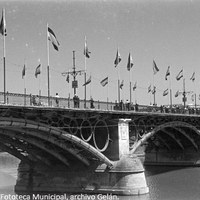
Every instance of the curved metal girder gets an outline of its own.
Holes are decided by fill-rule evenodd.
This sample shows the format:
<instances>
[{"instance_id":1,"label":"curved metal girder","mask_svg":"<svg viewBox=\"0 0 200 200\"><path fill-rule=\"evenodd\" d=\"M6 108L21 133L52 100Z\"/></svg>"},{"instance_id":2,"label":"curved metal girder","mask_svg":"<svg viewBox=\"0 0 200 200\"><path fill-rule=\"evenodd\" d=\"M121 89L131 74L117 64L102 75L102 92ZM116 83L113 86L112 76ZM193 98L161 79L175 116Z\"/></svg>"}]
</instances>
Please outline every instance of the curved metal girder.
<instances>
[{"instance_id":1,"label":"curved metal girder","mask_svg":"<svg viewBox=\"0 0 200 200\"><path fill-rule=\"evenodd\" d=\"M177 130L179 132L183 135L189 140L196 150L198 150L199 149L197 145L194 141L190 136L190 135L186 133L183 129L177 127L173 127L173 129Z\"/></svg>"},{"instance_id":2,"label":"curved metal girder","mask_svg":"<svg viewBox=\"0 0 200 200\"><path fill-rule=\"evenodd\" d=\"M43 163L50 166L52 164L43 156L38 155L38 154L37 150L32 149L30 150L28 146L24 144L25 143L18 140L13 140L11 136L9 134L8 135L6 130L4 131L5 130L0 130L0 134L5 134L6 137L2 138L1 136L1 142L3 141L4 145L6 143L8 143L14 147L15 147L19 148L28 153L31 157L32 159L33 157L34 162L38 161L38 160Z\"/></svg>"},{"instance_id":3,"label":"curved metal girder","mask_svg":"<svg viewBox=\"0 0 200 200\"><path fill-rule=\"evenodd\" d=\"M29 120L14 118L8 118L0 117L0 127L4 128L13 127L18 128L16 129L22 128L25 132L25 130L30 129L45 132L46 134L58 136L66 141L74 144L84 149L94 156L96 158L107 165L107 166L111 168L113 165L112 161L111 161L105 156L100 152L94 148L94 147L89 144L85 142L79 138L55 127L50 127L47 125L40 123L34 122Z\"/></svg>"},{"instance_id":4,"label":"curved metal girder","mask_svg":"<svg viewBox=\"0 0 200 200\"><path fill-rule=\"evenodd\" d=\"M26 156L25 156L19 152L16 148L12 147L12 148L6 145L1 142L0 143L0 148L1 150L6 152L25 162L29 164L31 164L35 161L33 161L29 158Z\"/></svg>"},{"instance_id":5,"label":"curved metal girder","mask_svg":"<svg viewBox=\"0 0 200 200\"><path fill-rule=\"evenodd\" d=\"M184 149L184 148L181 142L179 142L181 141L177 139L172 133L168 131L164 128L161 130L163 132L172 138L178 145L183 151Z\"/></svg>"},{"instance_id":6,"label":"curved metal girder","mask_svg":"<svg viewBox=\"0 0 200 200\"><path fill-rule=\"evenodd\" d=\"M7 128L3 128L5 129L15 131L13 132L26 133L28 135L36 137L42 139L42 140L50 142L50 143L59 147L67 151L80 160L86 165L89 166L89 164L90 164L88 160L80 155L79 154L80 151L74 147L69 147L71 146L65 143L67 142L63 140L59 140L52 135L51 136L51 137L43 132L39 131L34 131L34 129L29 129L17 128L17 129L13 127L9 127Z\"/></svg>"},{"instance_id":7,"label":"curved metal girder","mask_svg":"<svg viewBox=\"0 0 200 200\"><path fill-rule=\"evenodd\" d=\"M63 156L59 154L51 149L47 148L45 144L42 142L34 138L29 138L24 135L20 134L20 136L13 131L8 129L4 129L4 131L12 137L17 137L15 138L21 139L42 150L49 153L49 154L53 156L59 160L66 165L69 166L69 163L67 159Z\"/></svg>"},{"instance_id":8,"label":"curved metal girder","mask_svg":"<svg viewBox=\"0 0 200 200\"><path fill-rule=\"evenodd\" d=\"M168 150L171 150L170 146L168 144L163 138L158 135L155 136L166 146Z\"/></svg>"},{"instance_id":9,"label":"curved metal girder","mask_svg":"<svg viewBox=\"0 0 200 200\"><path fill-rule=\"evenodd\" d=\"M195 127L185 122L174 121L172 122L168 122L164 124L162 124L156 127L151 131L149 132L134 145L132 151L131 149L130 153L134 153L136 149L140 146L156 133L159 131L160 131L168 127L185 127L189 128L195 132L196 134L200 136L200 131Z\"/></svg>"}]
</instances>

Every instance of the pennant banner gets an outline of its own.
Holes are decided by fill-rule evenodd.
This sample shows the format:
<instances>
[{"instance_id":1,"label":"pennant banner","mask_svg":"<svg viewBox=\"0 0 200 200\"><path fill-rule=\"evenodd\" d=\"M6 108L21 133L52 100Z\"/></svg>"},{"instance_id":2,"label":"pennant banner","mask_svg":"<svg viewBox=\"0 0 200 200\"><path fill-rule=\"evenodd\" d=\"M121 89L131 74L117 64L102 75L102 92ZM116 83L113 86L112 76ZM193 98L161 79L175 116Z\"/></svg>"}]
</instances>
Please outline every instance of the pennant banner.
<instances>
[{"instance_id":1,"label":"pennant banner","mask_svg":"<svg viewBox=\"0 0 200 200\"><path fill-rule=\"evenodd\" d=\"M195 73L194 71L190 79L191 80L194 82L195 78Z\"/></svg>"},{"instance_id":2,"label":"pennant banner","mask_svg":"<svg viewBox=\"0 0 200 200\"><path fill-rule=\"evenodd\" d=\"M153 59L153 68L154 76L159 70L157 66L155 61Z\"/></svg>"},{"instance_id":3,"label":"pennant banner","mask_svg":"<svg viewBox=\"0 0 200 200\"><path fill-rule=\"evenodd\" d=\"M127 69L129 72L132 67L133 65L133 63L132 57L129 52L128 60Z\"/></svg>"},{"instance_id":4,"label":"pennant banner","mask_svg":"<svg viewBox=\"0 0 200 200\"><path fill-rule=\"evenodd\" d=\"M54 49L58 51L58 46L60 45L56 37L56 36L52 30L52 28L51 30L48 26L47 36L48 34L48 40L51 41L54 48Z\"/></svg>"},{"instance_id":5,"label":"pennant banner","mask_svg":"<svg viewBox=\"0 0 200 200\"><path fill-rule=\"evenodd\" d=\"M25 64L22 71L22 80L24 78L25 74Z\"/></svg>"},{"instance_id":6,"label":"pennant banner","mask_svg":"<svg viewBox=\"0 0 200 200\"><path fill-rule=\"evenodd\" d=\"M155 85L153 91L152 89L152 94L155 94L156 92L156 88Z\"/></svg>"},{"instance_id":7,"label":"pennant banner","mask_svg":"<svg viewBox=\"0 0 200 200\"><path fill-rule=\"evenodd\" d=\"M120 86L119 86L120 88L121 90L124 84L124 80L122 80Z\"/></svg>"},{"instance_id":8,"label":"pennant banner","mask_svg":"<svg viewBox=\"0 0 200 200\"><path fill-rule=\"evenodd\" d=\"M168 94L168 87L165 91L164 89L163 96L169 95Z\"/></svg>"},{"instance_id":9,"label":"pennant banner","mask_svg":"<svg viewBox=\"0 0 200 200\"><path fill-rule=\"evenodd\" d=\"M91 75L89 78L83 85L84 86L88 85L91 81Z\"/></svg>"},{"instance_id":10,"label":"pennant banner","mask_svg":"<svg viewBox=\"0 0 200 200\"><path fill-rule=\"evenodd\" d=\"M183 76L183 68L178 74L176 77L176 80L179 81Z\"/></svg>"},{"instance_id":11,"label":"pennant banner","mask_svg":"<svg viewBox=\"0 0 200 200\"><path fill-rule=\"evenodd\" d=\"M85 36L85 42L84 51L84 55L88 58L90 58L90 55L89 54L91 53L88 49L86 38Z\"/></svg>"},{"instance_id":12,"label":"pennant banner","mask_svg":"<svg viewBox=\"0 0 200 200\"><path fill-rule=\"evenodd\" d=\"M66 80L69 84L69 75L68 73Z\"/></svg>"},{"instance_id":13,"label":"pennant banner","mask_svg":"<svg viewBox=\"0 0 200 200\"><path fill-rule=\"evenodd\" d=\"M120 55L118 51L117 49L117 51L116 58L114 62L116 68L119 63L120 63L121 59Z\"/></svg>"},{"instance_id":14,"label":"pennant banner","mask_svg":"<svg viewBox=\"0 0 200 200\"><path fill-rule=\"evenodd\" d=\"M136 81L133 87L133 91L135 91L137 87L137 83Z\"/></svg>"},{"instance_id":15,"label":"pennant banner","mask_svg":"<svg viewBox=\"0 0 200 200\"><path fill-rule=\"evenodd\" d=\"M151 85L149 85L148 89L148 93L152 92L151 91Z\"/></svg>"},{"instance_id":16,"label":"pennant banner","mask_svg":"<svg viewBox=\"0 0 200 200\"><path fill-rule=\"evenodd\" d=\"M41 69L40 71L41 64L39 64L36 69L35 72L35 77L37 78L38 75L41 74Z\"/></svg>"},{"instance_id":17,"label":"pennant banner","mask_svg":"<svg viewBox=\"0 0 200 200\"><path fill-rule=\"evenodd\" d=\"M5 14L5 10L3 10L2 13L2 17L0 25L0 33L5 36L7 35L6 28Z\"/></svg>"},{"instance_id":18,"label":"pennant banner","mask_svg":"<svg viewBox=\"0 0 200 200\"><path fill-rule=\"evenodd\" d=\"M167 80L167 76L171 75L170 74L170 67L169 65L165 76L165 80Z\"/></svg>"},{"instance_id":19,"label":"pennant banner","mask_svg":"<svg viewBox=\"0 0 200 200\"><path fill-rule=\"evenodd\" d=\"M104 87L107 83L108 85L108 77L107 77L100 82L100 84Z\"/></svg>"},{"instance_id":20,"label":"pennant banner","mask_svg":"<svg viewBox=\"0 0 200 200\"><path fill-rule=\"evenodd\" d=\"M179 90L175 93L175 97L178 97L179 95Z\"/></svg>"}]
</instances>

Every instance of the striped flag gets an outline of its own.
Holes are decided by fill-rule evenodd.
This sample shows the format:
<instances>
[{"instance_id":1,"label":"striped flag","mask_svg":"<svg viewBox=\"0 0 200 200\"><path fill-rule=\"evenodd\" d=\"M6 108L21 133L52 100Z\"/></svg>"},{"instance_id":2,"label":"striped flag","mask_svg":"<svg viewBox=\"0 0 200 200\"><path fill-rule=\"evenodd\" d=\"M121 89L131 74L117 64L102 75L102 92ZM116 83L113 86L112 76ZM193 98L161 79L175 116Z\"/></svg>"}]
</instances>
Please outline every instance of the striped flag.
<instances>
[{"instance_id":1,"label":"striped flag","mask_svg":"<svg viewBox=\"0 0 200 200\"><path fill-rule=\"evenodd\" d=\"M194 82L195 78L195 73L194 71L190 79L191 80Z\"/></svg>"},{"instance_id":2,"label":"striped flag","mask_svg":"<svg viewBox=\"0 0 200 200\"><path fill-rule=\"evenodd\" d=\"M137 87L137 83L136 81L133 87L133 91L135 91Z\"/></svg>"},{"instance_id":3,"label":"striped flag","mask_svg":"<svg viewBox=\"0 0 200 200\"><path fill-rule=\"evenodd\" d=\"M124 80L122 80L120 86L119 86L120 88L121 90L124 84Z\"/></svg>"},{"instance_id":4,"label":"striped flag","mask_svg":"<svg viewBox=\"0 0 200 200\"><path fill-rule=\"evenodd\" d=\"M156 92L156 88L155 85L152 91L152 94L155 94Z\"/></svg>"},{"instance_id":5,"label":"striped flag","mask_svg":"<svg viewBox=\"0 0 200 200\"><path fill-rule=\"evenodd\" d=\"M7 35L6 28L5 14L5 10L3 9L2 13L2 17L0 25L0 33L5 36Z\"/></svg>"},{"instance_id":6,"label":"striped flag","mask_svg":"<svg viewBox=\"0 0 200 200\"><path fill-rule=\"evenodd\" d=\"M104 87L107 83L108 85L108 77L107 77L100 82L100 84Z\"/></svg>"},{"instance_id":7,"label":"striped flag","mask_svg":"<svg viewBox=\"0 0 200 200\"><path fill-rule=\"evenodd\" d=\"M69 84L69 75L68 73L66 80Z\"/></svg>"},{"instance_id":8,"label":"striped flag","mask_svg":"<svg viewBox=\"0 0 200 200\"><path fill-rule=\"evenodd\" d=\"M89 78L83 85L84 86L88 85L91 81L91 75Z\"/></svg>"},{"instance_id":9,"label":"striped flag","mask_svg":"<svg viewBox=\"0 0 200 200\"><path fill-rule=\"evenodd\" d=\"M176 77L176 80L179 81L183 76L183 68L178 74Z\"/></svg>"},{"instance_id":10,"label":"striped flag","mask_svg":"<svg viewBox=\"0 0 200 200\"><path fill-rule=\"evenodd\" d=\"M48 27L47 36L49 41L51 41L54 48L54 49L58 51L58 46L60 45L56 37L56 36L51 28Z\"/></svg>"},{"instance_id":11,"label":"striped flag","mask_svg":"<svg viewBox=\"0 0 200 200\"><path fill-rule=\"evenodd\" d=\"M22 80L24 78L25 74L25 63L22 71Z\"/></svg>"},{"instance_id":12,"label":"striped flag","mask_svg":"<svg viewBox=\"0 0 200 200\"><path fill-rule=\"evenodd\" d=\"M167 80L167 76L171 75L170 74L170 66L168 66L168 68L166 72L165 79L166 80Z\"/></svg>"},{"instance_id":13,"label":"striped flag","mask_svg":"<svg viewBox=\"0 0 200 200\"><path fill-rule=\"evenodd\" d=\"M114 62L115 66L116 68L119 63L120 63L121 59L118 49L117 52L116 57Z\"/></svg>"},{"instance_id":14,"label":"striped flag","mask_svg":"<svg viewBox=\"0 0 200 200\"><path fill-rule=\"evenodd\" d=\"M179 95L179 90L175 93L175 97L178 97Z\"/></svg>"},{"instance_id":15,"label":"striped flag","mask_svg":"<svg viewBox=\"0 0 200 200\"><path fill-rule=\"evenodd\" d=\"M89 54L91 53L88 49L86 38L85 36L85 42L84 51L84 55L88 58L90 58L90 55Z\"/></svg>"},{"instance_id":16,"label":"striped flag","mask_svg":"<svg viewBox=\"0 0 200 200\"><path fill-rule=\"evenodd\" d=\"M169 95L168 94L168 87L165 91L164 89L163 96Z\"/></svg>"},{"instance_id":17,"label":"striped flag","mask_svg":"<svg viewBox=\"0 0 200 200\"><path fill-rule=\"evenodd\" d=\"M129 72L132 67L133 65L133 63L132 57L129 52L128 60L127 69Z\"/></svg>"},{"instance_id":18,"label":"striped flag","mask_svg":"<svg viewBox=\"0 0 200 200\"><path fill-rule=\"evenodd\" d=\"M148 89L148 93L152 92L151 91L151 85L149 85Z\"/></svg>"},{"instance_id":19,"label":"striped flag","mask_svg":"<svg viewBox=\"0 0 200 200\"><path fill-rule=\"evenodd\" d=\"M41 64L39 64L36 69L35 72L35 77L37 78L38 75L41 74L41 69L40 71Z\"/></svg>"},{"instance_id":20,"label":"striped flag","mask_svg":"<svg viewBox=\"0 0 200 200\"><path fill-rule=\"evenodd\" d=\"M153 59L153 68L154 76L159 70L157 66L155 61Z\"/></svg>"}]
</instances>

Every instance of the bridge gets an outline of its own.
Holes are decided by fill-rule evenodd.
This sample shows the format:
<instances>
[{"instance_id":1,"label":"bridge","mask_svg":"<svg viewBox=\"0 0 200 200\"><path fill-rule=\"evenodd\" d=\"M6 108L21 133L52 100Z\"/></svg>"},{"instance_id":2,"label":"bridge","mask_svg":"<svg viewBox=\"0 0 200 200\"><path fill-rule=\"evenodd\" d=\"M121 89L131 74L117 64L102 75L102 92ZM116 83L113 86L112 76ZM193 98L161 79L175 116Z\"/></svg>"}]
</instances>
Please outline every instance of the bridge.
<instances>
[{"instance_id":1,"label":"bridge","mask_svg":"<svg viewBox=\"0 0 200 200\"><path fill-rule=\"evenodd\" d=\"M27 191L35 192L46 191L77 193L109 193L123 195L138 195L148 193L149 190L146 182L143 165L139 157L142 153L144 156L144 164L163 165L188 165L199 166L200 162L200 117L198 114L180 113L163 113L159 108L150 109L140 105L137 111L133 110L122 110L106 109L74 108L62 106L56 107L56 105L49 106L33 105L29 104L21 105L10 102L6 105L4 104L0 105L0 149L13 155L21 160L18 170L18 178L15 188L16 192ZM13 99L20 98L16 94Z\"/></svg>"}]
</instances>

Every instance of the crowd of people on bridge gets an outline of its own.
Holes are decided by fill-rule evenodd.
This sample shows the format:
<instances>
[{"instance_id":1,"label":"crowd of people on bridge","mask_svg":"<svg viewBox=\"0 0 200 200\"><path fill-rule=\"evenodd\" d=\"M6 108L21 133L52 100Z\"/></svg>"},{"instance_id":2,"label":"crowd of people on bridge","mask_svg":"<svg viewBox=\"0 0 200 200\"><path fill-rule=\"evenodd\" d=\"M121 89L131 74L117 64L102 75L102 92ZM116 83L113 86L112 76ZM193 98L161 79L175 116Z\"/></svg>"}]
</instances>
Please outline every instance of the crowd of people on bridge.
<instances>
[{"instance_id":1,"label":"crowd of people on bridge","mask_svg":"<svg viewBox=\"0 0 200 200\"><path fill-rule=\"evenodd\" d=\"M187 114L200 114L200 108L196 107L186 106L185 107L182 105L171 105L173 106L168 105L164 105L156 106L158 105L143 106L136 103L135 104L131 103L127 100L125 104L122 100L119 103L116 101L114 106L113 107L114 110L122 111L126 111L145 112L151 112L168 113ZM31 105L36 106L41 106L43 105L39 96L40 95L32 95L30 101L31 101ZM74 108L80 108L80 100L78 96L76 94L73 98L74 106ZM59 97L57 92L54 99L56 107L59 107ZM93 98L91 97L89 103L90 101L90 108L93 109L95 108ZM99 107L98 105L98 109L100 109Z\"/></svg>"}]
</instances>

